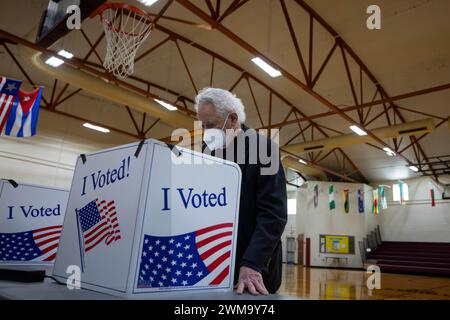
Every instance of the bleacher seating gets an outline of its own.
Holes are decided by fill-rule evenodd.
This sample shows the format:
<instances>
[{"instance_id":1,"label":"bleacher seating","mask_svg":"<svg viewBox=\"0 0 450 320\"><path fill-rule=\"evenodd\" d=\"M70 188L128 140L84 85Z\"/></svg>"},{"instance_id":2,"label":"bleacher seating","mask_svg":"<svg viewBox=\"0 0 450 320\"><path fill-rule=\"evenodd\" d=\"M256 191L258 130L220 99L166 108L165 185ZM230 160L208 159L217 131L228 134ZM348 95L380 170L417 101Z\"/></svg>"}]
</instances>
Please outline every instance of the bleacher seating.
<instances>
[{"instance_id":1,"label":"bleacher seating","mask_svg":"<svg viewBox=\"0 0 450 320\"><path fill-rule=\"evenodd\" d=\"M413 242L400 242L383 241L375 247L370 250L366 255L367 262L376 263L380 268L382 272L421 274L425 275L444 276L450 277L450 243Z\"/></svg>"}]
</instances>

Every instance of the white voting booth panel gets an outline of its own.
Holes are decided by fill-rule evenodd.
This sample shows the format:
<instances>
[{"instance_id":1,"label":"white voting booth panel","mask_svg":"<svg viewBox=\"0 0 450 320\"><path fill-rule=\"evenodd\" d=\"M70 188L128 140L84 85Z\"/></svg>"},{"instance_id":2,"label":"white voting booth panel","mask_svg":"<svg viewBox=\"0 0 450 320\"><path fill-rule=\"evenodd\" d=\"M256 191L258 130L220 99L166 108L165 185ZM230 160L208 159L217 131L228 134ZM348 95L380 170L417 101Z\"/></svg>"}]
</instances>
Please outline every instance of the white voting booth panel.
<instances>
[{"instance_id":1,"label":"white voting booth panel","mask_svg":"<svg viewBox=\"0 0 450 320\"><path fill-rule=\"evenodd\" d=\"M68 190L25 184L19 184L15 186L11 183L7 181L0 181L0 265L9 264L51 264L54 262L61 233L64 215L69 194Z\"/></svg>"},{"instance_id":2,"label":"white voting booth panel","mask_svg":"<svg viewBox=\"0 0 450 320\"><path fill-rule=\"evenodd\" d=\"M231 291L233 287L234 266L240 193L241 172L237 164L179 147L172 150L165 144L155 140L146 140L137 156L138 142L86 155L85 164L80 157L77 162L67 207L60 244L53 272L54 276L63 281L74 279L73 266L79 266L81 287L124 297L138 298L185 293L216 291Z\"/></svg>"}]
</instances>

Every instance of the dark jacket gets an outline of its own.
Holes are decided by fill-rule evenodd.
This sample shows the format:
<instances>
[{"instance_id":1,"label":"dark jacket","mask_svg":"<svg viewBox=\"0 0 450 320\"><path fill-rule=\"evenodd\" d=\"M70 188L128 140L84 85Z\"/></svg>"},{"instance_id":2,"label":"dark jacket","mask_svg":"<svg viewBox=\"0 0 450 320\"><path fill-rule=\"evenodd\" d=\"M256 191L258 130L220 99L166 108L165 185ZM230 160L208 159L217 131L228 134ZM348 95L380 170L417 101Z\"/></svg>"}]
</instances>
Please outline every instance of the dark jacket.
<instances>
[{"instance_id":1,"label":"dark jacket","mask_svg":"<svg viewBox=\"0 0 450 320\"><path fill-rule=\"evenodd\" d=\"M227 158L226 151L230 148L237 148L236 137L234 142L228 147L222 155L213 152L210 154L231 160L239 164L242 174L237 248L235 277L234 282L238 283L239 270L240 266L247 266L262 273L265 286L270 293L276 292L281 285L282 265L282 250L281 237L287 221L287 198L285 173L277 152L279 166L276 174L270 175L261 175L260 169L271 164L263 165L258 155L257 161L249 161L250 139L245 143L245 163L238 163L237 151L234 152L234 159ZM254 130L243 125L242 128L247 135L255 135L259 145L265 143L269 152L272 141Z\"/></svg>"}]
</instances>

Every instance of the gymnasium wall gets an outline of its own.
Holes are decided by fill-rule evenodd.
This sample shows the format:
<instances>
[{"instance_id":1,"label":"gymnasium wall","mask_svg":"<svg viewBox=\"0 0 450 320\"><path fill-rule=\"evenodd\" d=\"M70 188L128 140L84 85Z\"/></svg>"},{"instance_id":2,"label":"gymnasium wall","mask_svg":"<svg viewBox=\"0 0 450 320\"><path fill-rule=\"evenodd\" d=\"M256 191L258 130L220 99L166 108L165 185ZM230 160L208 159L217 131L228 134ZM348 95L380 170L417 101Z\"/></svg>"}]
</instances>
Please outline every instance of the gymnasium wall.
<instances>
[{"instance_id":1,"label":"gymnasium wall","mask_svg":"<svg viewBox=\"0 0 450 320\"><path fill-rule=\"evenodd\" d=\"M298 210L296 218L296 232L299 234L304 233L305 238L311 238L311 266L317 266L324 267L328 266L352 268L362 268L363 266L361 257L359 252L358 241L362 241L363 237L381 223L381 216L375 216L372 212L371 202L372 203L371 187L364 184L308 181L308 187L305 189L298 189L297 193L298 203ZM355 237L355 254L346 255L340 254L325 254L319 252L319 236L322 234L339 235L349 235ZM334 185L336 209L329 211L328 191L330 184ZM358 197L357 192L358 188L364 190L365 194L364 202L365 213L358 213ZM342 191L346 188L350 190L349 196L350 206L349 213L344 213ZM336 257L348 257L348 264L343 263L339 264L330 260L326 261L325 256ZM318 206L314 208L314 187L317 183L319 191L319 197Z\"/></svg>"},{"instance_id":2,"label":"gymnasium wall","mask_svg":"<svg viewBox=\"0 0 450 320\"><path fill-rule=\"evenodd\" d=\"M409 200L406 205L402 205L397 202L393 202L392 189L385 188L386 195L388 202L388 208L381 213L381 218L382 224L381 229L382 239L385 241L405 241L428 242L450 242L450 200L442 200L442 194L443 188L430 178L426 177L422 177L403 181L408 184L409 190ZM432 187L434 190L436 202L435 208L431 206L431 200L429 192ZM382 184L392 185L393 182L379 182Z\"/></svg>"}]
</instances>

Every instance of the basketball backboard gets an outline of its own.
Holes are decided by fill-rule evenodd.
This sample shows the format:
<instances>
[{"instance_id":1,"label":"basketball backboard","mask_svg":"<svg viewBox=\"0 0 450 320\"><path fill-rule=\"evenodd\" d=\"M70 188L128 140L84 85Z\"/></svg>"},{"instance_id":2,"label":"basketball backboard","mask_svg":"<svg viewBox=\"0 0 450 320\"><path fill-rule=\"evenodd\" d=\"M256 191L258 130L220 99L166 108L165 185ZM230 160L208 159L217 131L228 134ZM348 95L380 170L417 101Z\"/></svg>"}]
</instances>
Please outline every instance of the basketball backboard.
<instances>
[{"instance_id":1,"label":"basketball backboard","mask_svg":"<svg viewBox=\"0 0 450 320\"><path fill-rule=\"evenodd\" d=\"M36 44L47 49L60 38L67 34L70 31L66 25L66 21L69 16L67 12L67 8L72 5L76 5L79 6L81 14L81 22L92 13L102 4L107 0L50 0L47 9L43 12L42 17L40 22L36 39Z\"/></svg>"}]
</instances>

